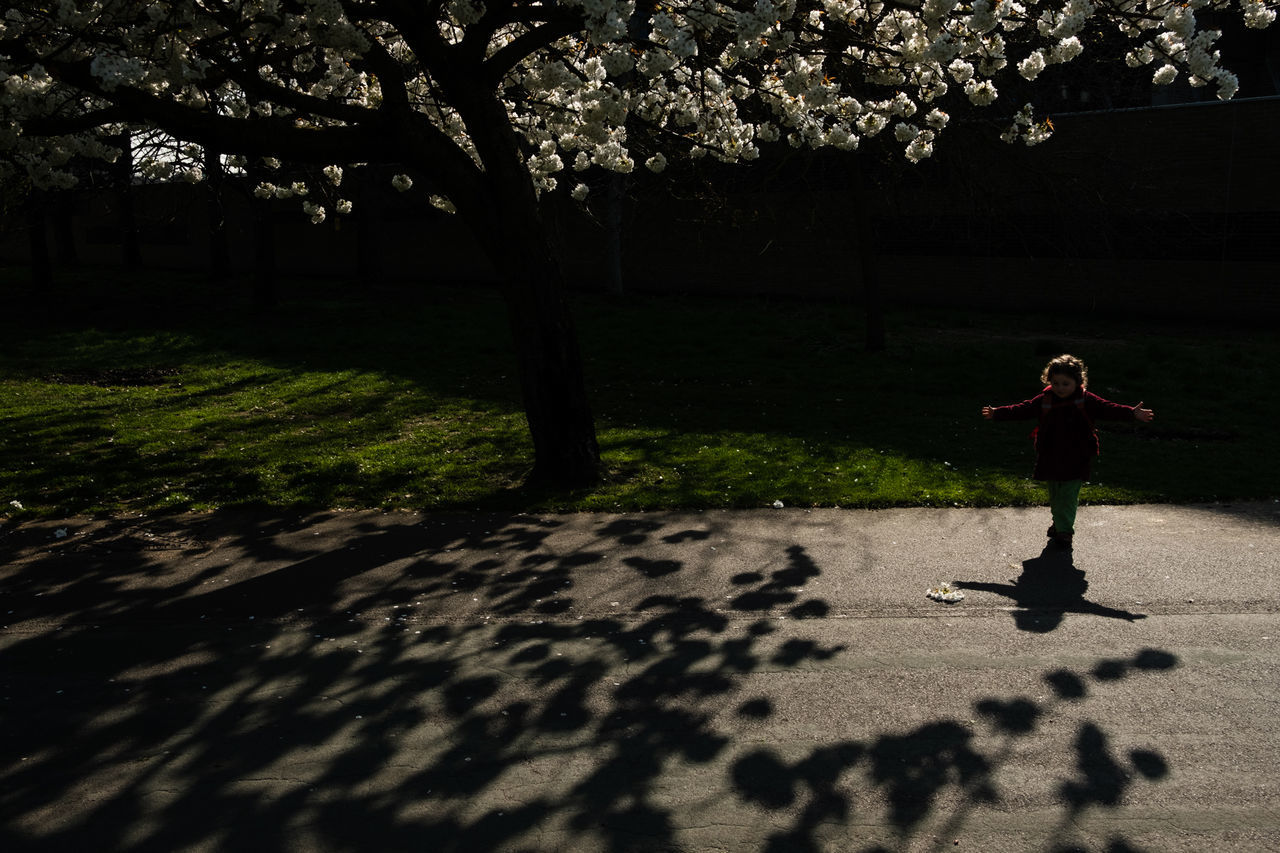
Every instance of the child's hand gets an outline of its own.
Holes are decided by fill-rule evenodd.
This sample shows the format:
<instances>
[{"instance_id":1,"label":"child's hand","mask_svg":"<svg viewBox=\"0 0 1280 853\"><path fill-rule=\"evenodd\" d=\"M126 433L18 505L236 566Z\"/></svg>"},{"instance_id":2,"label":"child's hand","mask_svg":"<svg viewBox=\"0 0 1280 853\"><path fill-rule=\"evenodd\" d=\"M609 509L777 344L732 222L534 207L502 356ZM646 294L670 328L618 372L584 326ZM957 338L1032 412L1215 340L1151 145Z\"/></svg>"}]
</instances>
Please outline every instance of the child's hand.
<instances>
[{"instance_id":1,"label":"child's hand","mask_svg":"<svg viewBox=\"0 0 1280 853\"><path fill-rule=\"evenodd\" d=\"M991 406L984 406L981 411L982 415L985 419L992 420L993 418L993 410Z\"/></svg>"},{"instance_id":2,"label":"child's hand","mask_svg":"<svg viewBox=\"0 0 1280 853\"><path fill-rule=\"evenodd\" d=\"M1150 422L1154 417L1154 413L1152 409L1142 408L1143 404L1141 401L1133 407L1134 416L1139 421L1144 422Z\"/></svg>"}]
</instances>

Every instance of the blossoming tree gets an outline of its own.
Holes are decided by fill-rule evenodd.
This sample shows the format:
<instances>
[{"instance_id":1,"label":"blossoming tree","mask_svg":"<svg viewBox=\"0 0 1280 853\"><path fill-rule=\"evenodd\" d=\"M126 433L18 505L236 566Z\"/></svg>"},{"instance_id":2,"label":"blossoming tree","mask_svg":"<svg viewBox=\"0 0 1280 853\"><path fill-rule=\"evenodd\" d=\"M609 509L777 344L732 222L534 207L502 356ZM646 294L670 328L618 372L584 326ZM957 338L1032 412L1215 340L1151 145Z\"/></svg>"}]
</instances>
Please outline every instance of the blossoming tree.
<instances>
[{"instance_id":1,"label":"blossoming tree","mask_svg":"<svg viewBox=\"0 0 1280 853\"><path fill-rule=\"evenodd\" d=\"M1052 129L1025 104L1002 105L998 97L1005 77L1034 81L1047 66L1071 62L1090 46L1115 43L1095 35L1116 28L1130 37L1122 59L1131 67L1154 66L1154 82L1166 83L1181 74L1229 99L1238 85L1213 48L1217 32L1197 28L1197 12L1233 10L1250 26L1265 27L1275 19L1275 4L1260 0L489 0L14 0L0 19L0 145L8 169L22 169L37 186L68 186L73 178L61 169L72 156L114 157L110 139L133 127L158 128L184 142L227 154L321 164L330 182L340 188L343 165L398 164L397 189L422 193L466 220L502 276L523 377L522 390L536 454L534 478L560 483L587 482L598 474L599 454L559 272L539 215L538 196L558 189L582 200L588 187L572 175L594 168L626 173L640 164L660 172L671 155L751 161L768 142L851 150L881 134L913 162L929 156L956 109L989 108L1007 116L1006 141L1040 142ZM277 186L266 180L256 190L262 196L293 196L314 222L351 211L349 200L321 205L305 186Z\"/></svg>"}]
</instances>

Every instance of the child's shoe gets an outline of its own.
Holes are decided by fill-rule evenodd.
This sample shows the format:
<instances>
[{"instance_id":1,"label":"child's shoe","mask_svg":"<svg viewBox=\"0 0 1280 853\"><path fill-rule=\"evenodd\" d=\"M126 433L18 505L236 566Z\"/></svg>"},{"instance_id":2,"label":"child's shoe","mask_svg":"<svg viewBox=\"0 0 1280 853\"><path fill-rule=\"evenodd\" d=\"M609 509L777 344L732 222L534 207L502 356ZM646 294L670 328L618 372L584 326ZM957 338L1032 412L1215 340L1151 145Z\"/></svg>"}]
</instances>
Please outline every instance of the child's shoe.
<instances>
[{"instance_id":1,"label":"child's shoe","mask_svg":"<svg viewBox=\"0 0 1280 853\"><path fill-rule=\"evenodd\" d=\"M1069 532L1064 533L1055 531L1051 536L1051 542L1060 550L1072 550L1072 545L1073 533Z\"/></svg>"}]
</instances>

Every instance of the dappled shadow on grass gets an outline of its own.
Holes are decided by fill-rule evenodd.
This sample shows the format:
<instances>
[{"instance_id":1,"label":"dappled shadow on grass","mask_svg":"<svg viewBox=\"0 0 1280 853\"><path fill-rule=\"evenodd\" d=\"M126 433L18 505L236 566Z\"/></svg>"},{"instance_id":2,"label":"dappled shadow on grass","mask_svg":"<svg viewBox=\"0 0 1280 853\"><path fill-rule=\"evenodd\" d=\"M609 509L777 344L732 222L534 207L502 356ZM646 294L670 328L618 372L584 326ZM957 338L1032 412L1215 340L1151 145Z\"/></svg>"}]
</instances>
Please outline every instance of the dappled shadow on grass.
<instances>
[{"instance_id":1,"label":"dappled shadow on grass","mask_svg":"<svg viewBox=\"0 0 1280 853\"><path fill-rule=\"evenodd\" d=\"M740 849L809 850L841 831L850 850L902 849L950 810L952 823L1006 796L998 776L1016 741L1040 733L1037 723L1060 703L1080 703L1119 679L1175 666L1174 656L1156 650L1099 664L1091 674L1059 670L1045 675L1055 698L990 697L902 732L865 724L869 733L784 753L769 742L785 677L841 660L850 624L821 620L827 603L805 592L823 571L805 546L787 543L719 586L705 570L713 527L684 517L600 518L586 531L557 518L503 515L363 516L355 525L339 514L266 517L226 512L200 522L118 520L37 548L17 530L4 546L24 556L7 570L0 608L11 612L0 638L0 668L7 723L1 735L0 804L11 818L0 835L6 849L367 849L652 851L694 848L708 807L718 822L756 827L742 837ZM1159 752L1115 755L1102 724L1085 720L1074 737L1078 769L1061 784L1060 806L1064 823L1086 809L1115 807L1137 779L1159 780L1168 770ZM965 723L972 712L989 722L987 736ZM883 843L868 839L868 826L883 828Z\"/></svg>"},{"instance_id":2,"label":"dappled shadow on grass","mask_svg":"<svg viewBox=\"0 0 1280 853\"><path fill-rule=\"evenodd\" d=\"M1039 498L1023 481L1033 459L1024 431L984 424L976 414L985 397L1027 393L1042 361L1032 329L1020 338L1006 333L1007 317L959 330L943 335L902 314L888 353L864 354L857 312L796 300L636 298L623 302L577 297L590 399L614 482L584 496L542 495L513 487L532 466L503 306L492 290L427 287L379 290L362 299L335 286L298 281L284 287L291 300L271 317L248 317L235 297L192 281L176 289L165 275L143 275L90 310L44 318L14 331L22 354L4 365L8 374L102 382L169 377L178 366L209 371L228 362L264 374L273 392L283 377L315 376L321 386L307 400L282 392L297 421L245 407L238 420L174 428L180 452L150 462L172 486L166 492L125 496L148 508L234 505L243 500L290 506L404 506L418 508L595 509L688 506L833 505L849 506L1026 504ZM1100 500L1208 498L1237 492L1265 494L1279 475L1268 455L1250 444L1267 418L1229 425L1241 440L1198 449L1193 443L1210 425L1162 420L1156 429L1190 437L1186 442L1138 440L1143 433L1107 435ZM84 477L55 465L48 476L14 478L12 498L59 490L44 503L65 512L122 503L94 493L87 480L151 483L136 467L106 468L102 442L90 442L77 456ZM1144 374L1124 382L1117 399L1180 399L1178 418L1225 407L1193 405L1201 385ZM441 401L454 401L474 415L407 439L392 467L362 452L433 415ZM243 379L201 394L188 391L147 403L168 416L254 389ZM357 400L347 413L317 402L364 372L399 388ZM1096 340L1090 351L1106 353L1112 378L1146 364L1140 343ZM31 442L39 423L0 422L29 457L48 459L67 450L56 441ZM225 488L227 468L251 467L281 455L285 470ZM1192 368L1203 353L1172 348L1165 358ZM971 383L936 383L938 365ZM1249 355L1270 371L1275 361L1261 348ZM126 448L132 443L127 428L110 437Z\"/></svg>"},{"instance_id":3,"label":"dappled shadow on grass","mask_svg":"<svg viewBox=\"0 0 1280 853\"><path fill-rule=\"evenodd\" d=\"M105 510L180 511L185 509L252 505L307 508L397 506L430 507L514 503L508 483L517 480L533 459L523 426L502 413L491 413L494 421L477 425L460 422L446 440L432 434L418 435L411 418L429 418L431 411L403 411L404 404L391 390L344 401L337 380L296 392L290 400L238 401L248 379L213 387L169 389L162 393L119 388L111 396L0 418L0 426L14 438L0 446L4 494L44 513L65 516ZM191 408L193 398L218 398L217 404L205 409Z\"/></svg>"}]
</instances>

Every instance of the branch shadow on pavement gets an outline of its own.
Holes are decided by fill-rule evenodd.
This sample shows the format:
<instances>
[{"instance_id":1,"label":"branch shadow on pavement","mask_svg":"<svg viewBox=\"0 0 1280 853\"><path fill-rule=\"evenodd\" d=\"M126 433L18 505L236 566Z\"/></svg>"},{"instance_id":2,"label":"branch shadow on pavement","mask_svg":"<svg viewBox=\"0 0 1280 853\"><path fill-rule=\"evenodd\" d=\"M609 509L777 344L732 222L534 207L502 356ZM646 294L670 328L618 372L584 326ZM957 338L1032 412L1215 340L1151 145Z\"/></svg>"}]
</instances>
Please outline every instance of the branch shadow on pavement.
<instances>
[{"instance_id":1,"label":"branch shadow on pavement","mask_svg":"<svg viewBox=\"0 0 1280 853\"><path fill-rule=\"evenodd\" d=\"M0 845L7 849L486 850L657 851L691 849L689 808L707 808L758 827L741 849L816 851L834 831L846 839L845 849L900 850L938 820L958 822L980 805L1002 802L999 769L1055 702L1081 702L1097 684L1177 665L1171 654L1155 651L1101 664L1090 674L1050 673L1054 700L990 697L974 706L988 730L943 716L902 732L865 720L796 756L768 744L781 696L768 677L823 668L851 651L817 636L826 603L804 590L823 571L803 545L783 543L759 564L721 583L706 571L716 522L691 525L688 517L602 520L589 536L568 536L562 519L524 516L437 516L346 525L329 514L249 524L245 516L214 517L202 530L115 525L99 541L57 543L8 571L1 608L12 611L0 639L0 684L7 723L0 735ZM1113 807L1139 776L1155 781L1168 771L1159 752L1113 756L1102 725L1085 720L1075 738L1078 772L1058 792L1064 823L1086 808ZM247 561L259 570L235 575Z\"/></svg>"},{"instance_id":2,"label":"branch shadow on pavement","mask_svg":"<svg viewBox=\"0 0 1280 853\"><path fill-rule=\"evenodd\" d=\"M759 749L736 762L731 778L740 796L786 814L801 808L790 829L772 834L762 849L769 853L825 850L815 837L824 822L851 820L849 791L860 788L848 776L860 773L863 782L882 792L893 832L882 842L859 848L864 853L887 853L912 848L931 836L933 850L948 849L977 809L1007 801L998 776L1019 749L1019 741L1038 735L1042 721L1061 713L1063 706L1087 701L1091 692L1134 674L1171 670L1179 664L1176 656L1162 650L1144 649L1131 658L1100 660L1089 674L1060 669L1045 673L1042 679L1053 694L1043 699L985 697L973 703L973 715L986 723L986 733L962 719L936 719L903 733L884 733L869 743L848 741L816 749L802 760L789 764L770 749ZM1167 777L1170 769L1162 753L1151 749L1133 749L1126 755L1116 755L1103 728L1092 720L1081 721L1071 748L1075 756L1074 775L1058 784L1057 796L1063 812L1048 839L1070 838L1074 822L1089 808L1116 808L1139 778L1155 782ZM1107 840L1109 853L1138 850L1127 838L1114 834ZM1058 845L1053 853L1087 853L1088 847Z\"/></svg>"},{"instance_id":3,"label":"branch shadow on pavement","mask_svg":"<svg viewBox=\"0 0 1280 853\"><path fill-rule=\"evenodd\" d=\"M1074 565L1071 549L1058 549L1051 543L1036 557L1023 561L1021 575L1006 584L974 581L955 581L959 589L986 591L1012 599L1018 608L1013 615L1018 629L1036 633L1048 633L1060 626L1066 613L1074 613L1134 621L1145 619L1147 615L1109 607L1085 599L1089 584L1084 571Z\"/></svg>"}]
</instances>

